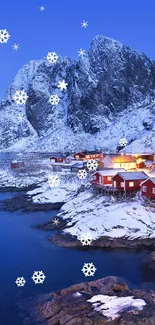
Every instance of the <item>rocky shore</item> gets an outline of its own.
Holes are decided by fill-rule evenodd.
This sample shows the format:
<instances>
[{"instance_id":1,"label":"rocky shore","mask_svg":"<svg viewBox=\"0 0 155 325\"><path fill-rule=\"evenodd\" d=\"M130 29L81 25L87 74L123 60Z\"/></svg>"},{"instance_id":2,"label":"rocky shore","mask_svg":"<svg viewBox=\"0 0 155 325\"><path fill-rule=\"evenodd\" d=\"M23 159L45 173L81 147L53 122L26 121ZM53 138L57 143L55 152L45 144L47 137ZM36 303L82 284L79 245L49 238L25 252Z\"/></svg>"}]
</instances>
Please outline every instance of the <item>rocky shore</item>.
<instances>
[{"instance_id":1,"label":"rocky shore","mask_svg":"<svg viewBox=\"0 0 155 325\"><path fill-rule=\"evenodd\" d=\"M131 289L125 281L119 278L113 277L107 277L95 281L79 283L57 292L44 295L38 297L34 300L28 300L21 306L23 314L26 307L27 318L25 316L24 325L40 325L38 324L47 325L155 325L155 291L153 288L146 291L134 288Z\"/></svg>"}]
</instances>

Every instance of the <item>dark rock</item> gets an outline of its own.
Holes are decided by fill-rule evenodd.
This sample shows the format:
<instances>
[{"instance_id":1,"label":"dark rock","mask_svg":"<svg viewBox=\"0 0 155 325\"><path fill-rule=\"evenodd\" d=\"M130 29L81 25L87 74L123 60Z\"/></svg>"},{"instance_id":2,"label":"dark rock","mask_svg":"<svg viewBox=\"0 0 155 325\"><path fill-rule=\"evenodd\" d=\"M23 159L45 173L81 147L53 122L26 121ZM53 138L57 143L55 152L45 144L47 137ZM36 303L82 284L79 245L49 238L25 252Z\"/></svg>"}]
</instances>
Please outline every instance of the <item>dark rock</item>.
<instances>
[{"instance_id":1,"label":"dark rock","mask_svg":"<svg viewBox=\"0 0 155 325\"><path fill-rule=\"evenodd\" d=\"M155 251L153 251L144 261L145 264L150 268L155 270Z\"/></svg>"}]
</instances>

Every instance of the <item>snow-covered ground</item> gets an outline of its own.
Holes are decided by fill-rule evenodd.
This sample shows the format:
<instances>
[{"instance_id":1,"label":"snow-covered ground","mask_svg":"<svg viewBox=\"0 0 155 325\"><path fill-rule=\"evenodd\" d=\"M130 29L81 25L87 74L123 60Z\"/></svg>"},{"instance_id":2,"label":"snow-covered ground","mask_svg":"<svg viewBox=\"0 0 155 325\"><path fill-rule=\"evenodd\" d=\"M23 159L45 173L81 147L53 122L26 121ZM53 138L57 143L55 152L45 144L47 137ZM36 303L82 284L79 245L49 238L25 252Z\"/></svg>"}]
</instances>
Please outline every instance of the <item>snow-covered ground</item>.
<instances>
[{"instance_id":1,"label":"snow-covered ground","mask_svg":"<svg viewBox=\"0 0 155 325\"><path fill-rule=\"evenodd\" d=\"M106 236L112 238L125 238L130 240L142 238L155 238L155 209L144 206L138 198L133 201L127 202L108 202L108 198L104 196L97 196L93 194L91 190L87 190L83 193L80 193L74 198L63 205L58 216L64 219L69 219L68 226L71 227L66 229L62 232L77 236L79 238L83 234L90 234L93 240Z\"/></svg>"},{"instance_id":2,"label":"snow-covered ground","mask_svg":"<svg viewBox=\"0 0 155 325\"><path fill-rule=\"evenodd\" d=\"M95 311L97 311L107 317L110 317L112 320L120 316L120 314L124 311L129 310L127 311L143 310L143 308L146 304L146 302L142 299L134 299L134 297L133 296L123 297L112 296L104 295L95 295L97 296L93 296L88 302L92 303L92 307L93 306Z\"/></svg>"},{"instance_id":3,"label":"snow-covered ground","mask_svg":"<svg viewBox=\"0 0 155 325\"><path fill-rule=\"evenodd\" d=\"M0 172L0 187L3 188L11 187L18 188L25 188L31 185L37 185L44 181L47 177L45 172L44 170L42 174L41 171L34 173L33 171L33 174L30 173L27 175L19 173L19 174L11 172L11 170L9 169L1 169Z\"/></svg>"}]
</instances>

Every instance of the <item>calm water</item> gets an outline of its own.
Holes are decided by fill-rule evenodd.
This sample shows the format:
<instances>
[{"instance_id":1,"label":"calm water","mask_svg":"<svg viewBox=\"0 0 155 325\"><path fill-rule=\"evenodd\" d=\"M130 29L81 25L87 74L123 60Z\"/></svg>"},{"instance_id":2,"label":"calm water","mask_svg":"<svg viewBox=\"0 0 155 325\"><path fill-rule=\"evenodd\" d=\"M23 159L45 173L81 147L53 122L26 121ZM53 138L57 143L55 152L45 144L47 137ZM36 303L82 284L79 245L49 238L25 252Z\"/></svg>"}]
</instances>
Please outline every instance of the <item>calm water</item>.
<instances>
[{"instance_id":1,"label":"calm water","mask_svg":"<svg viewBox=\"0 0 155 325\"><path fill-rule=\"evenodd\" d=\"M48 242L47 239L54 232L46 232L31 228L32 226L42 222L50 220L58 211L46 212L35 212L26 214L3 212L1 210L0 215L0 325L21 325L22 321L18 314L17 302L25 298L54 290L57 290L82 281L92 280L111 275L122 276L132 283L138 285L143 282L153 282L155 285L155 276L153 271L147 271L142 264L142 261L149 251L133 252L123 250L119 251L95 250L84 250L68 249L55 246ZM86 279L81 271L82 265L87 262L93 262L97 269L95 276ZM44 284L39 285L35 285L31 278L32 275L35 270L41 270L45 273L46 277ZM26 283L24 287L20 288L16 286L15 281L18 276L22 276L26 279ZM1 193L0 200L13 196L16 193Z\"/></svg>"}]
</instances>

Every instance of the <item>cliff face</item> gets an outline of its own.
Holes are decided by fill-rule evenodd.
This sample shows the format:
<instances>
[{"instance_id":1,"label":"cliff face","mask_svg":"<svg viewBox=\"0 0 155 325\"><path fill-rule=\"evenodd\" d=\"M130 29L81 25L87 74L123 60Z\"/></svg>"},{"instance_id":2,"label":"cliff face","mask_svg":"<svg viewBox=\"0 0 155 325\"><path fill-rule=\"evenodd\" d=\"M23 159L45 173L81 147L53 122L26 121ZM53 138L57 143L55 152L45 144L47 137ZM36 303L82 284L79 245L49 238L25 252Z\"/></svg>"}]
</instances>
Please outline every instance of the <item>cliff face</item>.
<instances>
[{"instance_id":1,"label":"cliff face","mask_svg":"<svg viewBox=\"0 0 155 325\"><path fill-rule=\"evenodd\" d=\"M124 151L129 152L151 152L155 151L155 129L154 125L155 119L155 104L152 102L155 98L155 63L153 62L143 54L135 51L112 39L101 36L96 36L92 42L90 48L85 56L78 61L73 61L68 58L59 58L56 64L49 64L46 58L39 61L31 61L19 71L12 84L7 91L5 96L0 105L0 150L24 150L75 150L98 147L108 152L118 150L119 140L123 137L127 138L128 144ZM25 106L20 106L16 105L13 99L15 91L24 89L29 97ZM49 102L49 96L56 93L60 98L60 103L56 106L52 106ZM67 90L62 91L57 88L58 82L63 79L68 83ZM22 124L18 122L17 115L22 112L25 116Z\"/></svg>"}]
</instances>

